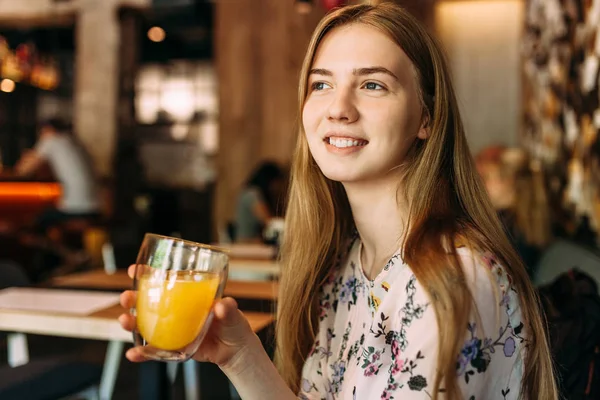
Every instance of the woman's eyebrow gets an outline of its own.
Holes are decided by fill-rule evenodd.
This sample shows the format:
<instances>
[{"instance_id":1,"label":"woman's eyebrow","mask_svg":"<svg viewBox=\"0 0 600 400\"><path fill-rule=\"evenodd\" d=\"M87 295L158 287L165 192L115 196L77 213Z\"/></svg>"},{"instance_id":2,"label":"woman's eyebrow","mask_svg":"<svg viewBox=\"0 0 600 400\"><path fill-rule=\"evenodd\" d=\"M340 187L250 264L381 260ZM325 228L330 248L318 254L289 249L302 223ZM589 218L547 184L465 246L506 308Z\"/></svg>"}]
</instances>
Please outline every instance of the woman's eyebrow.
<instances>
[{"instance_id":1,"label":"woman's eyebrow","mask_svg":"<svg viewBox=\"0 0 600 400\"><path fill-rule=\"evenodd\" d=\"M320 68L314 68L309 71L309 75L314 75L333 76L333 75L332 71L326 69Z\"/></svg>"},{"instance_id":2,"label":"woman's eyebrow","mask_svg":"<svg viewBox=\"0 0 600 400\"><path fill-rule=\"evenodd\" d=\"M357 76L362 76L376 74L381 73L386 74L398 81L399 80L397 76L389 70L387 68L380 66L375 66L371 67L361 68L355 69L353 70L353 74Z\"/></svg>"},{"instance_id":3,"label":"woman's eyebrow","mask_svg":"<svg viewBox=\"0 0 600 400\"><path fill-rule=\"evenodd\" d=\"M358 76L362 76L371 75L379 73L387 74L393 78L398 81L398 77L388 69L384 67L380 66L375 66L371 67L358 68L353 70L353 75ZM309 71L309 75L333 76L333 72L327 69L321 68L314 68Z\"/></svg>"}]
</instances>

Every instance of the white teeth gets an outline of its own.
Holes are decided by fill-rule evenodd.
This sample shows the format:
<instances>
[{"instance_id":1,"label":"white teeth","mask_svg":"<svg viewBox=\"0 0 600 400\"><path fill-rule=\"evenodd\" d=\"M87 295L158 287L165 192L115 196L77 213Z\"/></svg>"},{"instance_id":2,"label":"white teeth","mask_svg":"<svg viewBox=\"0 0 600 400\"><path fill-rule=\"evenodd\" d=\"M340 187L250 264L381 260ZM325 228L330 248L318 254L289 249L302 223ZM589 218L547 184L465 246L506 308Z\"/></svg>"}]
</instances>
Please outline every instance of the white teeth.
<instances>
[{"instance_id":1,"label":"white teeth","mask_svg":"<svg viewBox=\"0 0 600 400\"><path fill-rule=\"evenodd\" d=\"M356 140L352 140L329 137L329 144L339 148L343 148L362 145L362 141Z\"/></svg>"}]
</instances>

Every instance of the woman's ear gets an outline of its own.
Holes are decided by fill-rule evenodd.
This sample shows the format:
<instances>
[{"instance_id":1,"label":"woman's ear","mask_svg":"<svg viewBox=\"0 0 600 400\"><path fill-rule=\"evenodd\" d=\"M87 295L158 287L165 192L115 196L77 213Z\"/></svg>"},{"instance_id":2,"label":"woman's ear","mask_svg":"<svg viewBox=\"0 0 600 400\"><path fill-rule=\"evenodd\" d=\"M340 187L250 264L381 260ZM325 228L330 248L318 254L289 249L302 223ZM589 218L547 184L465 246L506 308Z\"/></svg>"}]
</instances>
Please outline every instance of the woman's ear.
<instances>
[{"instance_id":1,"label":"woman's ear","mask_svg":"<svg viewBox=\"0 0 600 400\"><path fill-rule=\"evenodd\" d=\"M418 138L424 140L430 137L430 118L428 113L426 112L422 118L422 122L417 135Z\"/></svg>"}]
</instances>

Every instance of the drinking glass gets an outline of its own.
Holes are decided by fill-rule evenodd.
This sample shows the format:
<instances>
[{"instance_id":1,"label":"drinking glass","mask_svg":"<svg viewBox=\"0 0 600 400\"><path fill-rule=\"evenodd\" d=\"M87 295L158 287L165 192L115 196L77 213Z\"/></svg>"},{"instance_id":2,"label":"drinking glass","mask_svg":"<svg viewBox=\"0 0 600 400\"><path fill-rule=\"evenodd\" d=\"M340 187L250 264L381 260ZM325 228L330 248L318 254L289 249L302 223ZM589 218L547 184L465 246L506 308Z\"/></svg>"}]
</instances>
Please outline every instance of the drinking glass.
<instances>
[{"instance_id":1,"label":"drinking glass","mask_svg":"<svg viewBox=\"0 0 600 400\"><path fill-rule=\"evenodd\" d=\"M147 358L160 361L186 361L196 352L210 325L213 315L212 311L214 302L222 297L227 277L229 259L227 253L215 247L175 238L152 234L146 234L137 257L134 280L134 289L137 293L136 307L131 311L137 320L134 336L134 344L141 347L143 353Z\"/></svg>"}]
</instances>

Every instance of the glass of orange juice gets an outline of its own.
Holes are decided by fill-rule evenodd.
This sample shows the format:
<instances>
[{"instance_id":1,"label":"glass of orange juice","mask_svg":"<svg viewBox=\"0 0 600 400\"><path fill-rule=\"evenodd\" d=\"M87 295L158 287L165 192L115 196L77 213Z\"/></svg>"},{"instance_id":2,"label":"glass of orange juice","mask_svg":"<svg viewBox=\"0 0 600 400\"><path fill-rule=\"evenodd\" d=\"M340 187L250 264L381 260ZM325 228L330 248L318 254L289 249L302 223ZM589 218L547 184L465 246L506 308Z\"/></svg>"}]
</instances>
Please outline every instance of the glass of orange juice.
<instances>
[{"instance_id":1,"label":"glass of orange juice","mask_svg":"<svg viewBox=\"0 0 600 400\"><path fill-rule=\"evenodd\" d=\"M210 325L213 305L222 295L226 281L228 268L228 255L222 250L215 247L175 238L151 234L146 234L137 257L134 281L134 289L137 293L136 308L131 312L136 316L137 326L134 332L134 344L141 347L146 358L162 361L186 361L196 352Z\"/></svg>"}]
</instances>

